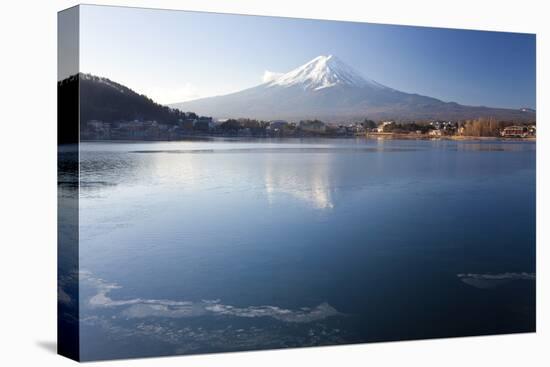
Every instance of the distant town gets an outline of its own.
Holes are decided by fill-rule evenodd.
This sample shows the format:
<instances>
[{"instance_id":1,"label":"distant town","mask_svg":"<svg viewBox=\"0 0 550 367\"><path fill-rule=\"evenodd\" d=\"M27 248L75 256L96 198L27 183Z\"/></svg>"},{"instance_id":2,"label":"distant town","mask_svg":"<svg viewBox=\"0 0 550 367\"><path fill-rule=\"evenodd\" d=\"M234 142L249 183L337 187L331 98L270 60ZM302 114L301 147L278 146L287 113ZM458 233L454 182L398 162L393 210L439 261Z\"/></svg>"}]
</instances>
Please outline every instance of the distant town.
<instances>
[{"instance_id":1,"label":"distant town","mask_svg":"<svg viewBox=\"0 0 550 367\"><path fill-rule=\"evenodd\" d=\"M208 117L203 117L188 112L185 119L179 119L171 123L161 123L154 120L141 120L106 122L99 120L90 120L82 124L80 134L82 140L181 140L201 136L269 138L284 137L360 137L364 136L406 138L440 138L481 137L531 139L536 138L536 123L517 123L489 118L461 121L445 121L441 120L413 122L375 121L367 119L357 122L336 124L315 120L303 120L296 122L281 120L265 121L253 119L228 119L218 120Z\"/></svg>"}]
</instances>

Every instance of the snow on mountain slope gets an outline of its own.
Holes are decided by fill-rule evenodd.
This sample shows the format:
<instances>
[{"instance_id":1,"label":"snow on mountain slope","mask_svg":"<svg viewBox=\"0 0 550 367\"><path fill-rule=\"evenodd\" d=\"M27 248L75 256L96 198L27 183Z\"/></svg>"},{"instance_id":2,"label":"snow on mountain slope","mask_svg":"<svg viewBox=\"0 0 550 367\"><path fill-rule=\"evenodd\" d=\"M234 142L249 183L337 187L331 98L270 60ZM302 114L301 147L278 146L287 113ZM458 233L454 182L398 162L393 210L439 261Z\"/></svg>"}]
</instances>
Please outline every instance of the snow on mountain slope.
<instances>
[{"instance_id":1,"label":"snow on mountain slope","mask_svg":"<svg viewBox=\"0 0 550 367\"><path fill-rule=\"evenodd\" d=\"M218 118L236 118L243 117L270 120L280 119L297 120L315 118L330 122L337 122L368 118L377 119L413 120L420 119L466 119L490 116L506 119L534 119L534 114L510 109L465 106L452 102L445 102L431 97L402 92L385 86L365 77L334 56L319 56L299 67L257 86L234 93L179 103L170 105L183 111L193 111L201 115L206 115Z\"/></svg>"},{"instance_id":2,"label":"snow on mountain slope","mask_svg":"<svg viewBox=\"0 0 550 367\"><path fill-rule=\"evenodd\" d=\"M268 86L286 86L301 85L304 89L317 90L335 86L340 84L358 87L363 87L370 85L379 88L387 88L373 81L366 79L353 69L345 64L333 55L327 56L319 56L307 63L281 76L268 84Z\"/></svg>"}]
</instances>

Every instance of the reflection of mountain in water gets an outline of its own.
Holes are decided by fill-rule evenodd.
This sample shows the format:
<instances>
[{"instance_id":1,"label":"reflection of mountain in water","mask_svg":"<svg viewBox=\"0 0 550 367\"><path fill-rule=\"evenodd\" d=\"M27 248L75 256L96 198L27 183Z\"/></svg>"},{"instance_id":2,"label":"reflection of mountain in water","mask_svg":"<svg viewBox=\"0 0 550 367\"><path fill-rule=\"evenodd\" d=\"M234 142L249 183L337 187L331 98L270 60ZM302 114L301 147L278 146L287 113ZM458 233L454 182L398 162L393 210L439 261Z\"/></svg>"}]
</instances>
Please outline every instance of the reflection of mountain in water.
<instances>
[{"instance_id":1,"label":"reflection of mountain in water","mask_svg":"<svg viewBox=\"0 0 550 367\"><path fill-rule=\"evenodd\" d=\"M276 194L287 194L308 204L317 209L327 209L335 207L330 190L328 156L322 157L320 156L316 158L323 160L319 163L318 159L304 170L303 166L294 165L274 159L270 159L266 162L265 179L265 184L267 196L271 205L276 199Z\"/></svg>"}]
</instances>

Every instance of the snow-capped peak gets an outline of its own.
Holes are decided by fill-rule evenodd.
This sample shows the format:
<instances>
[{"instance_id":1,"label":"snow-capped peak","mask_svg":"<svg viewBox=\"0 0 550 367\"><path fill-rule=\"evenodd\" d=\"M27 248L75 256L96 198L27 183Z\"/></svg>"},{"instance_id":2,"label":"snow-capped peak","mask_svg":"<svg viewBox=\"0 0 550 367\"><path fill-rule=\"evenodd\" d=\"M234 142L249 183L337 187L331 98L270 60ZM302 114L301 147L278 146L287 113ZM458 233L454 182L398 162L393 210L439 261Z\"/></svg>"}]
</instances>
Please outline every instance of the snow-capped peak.
<instances>
[{"instance_id":1,"label":"snow-capped peak","mask_svg":"<svg viewBox=\"0 0 550 367\"><path fill-rule=\"evenodd\" d=\"M386 88L372 80L365 78L356 71L344 63L336 57L332 55L327 56L319 56L305 64L267 83L268 86L287 86L302 85L304 89L314 90L318 90L339 85L349 85L357 87L373 86L379 88Z\"/></svg>"}]
</instances>

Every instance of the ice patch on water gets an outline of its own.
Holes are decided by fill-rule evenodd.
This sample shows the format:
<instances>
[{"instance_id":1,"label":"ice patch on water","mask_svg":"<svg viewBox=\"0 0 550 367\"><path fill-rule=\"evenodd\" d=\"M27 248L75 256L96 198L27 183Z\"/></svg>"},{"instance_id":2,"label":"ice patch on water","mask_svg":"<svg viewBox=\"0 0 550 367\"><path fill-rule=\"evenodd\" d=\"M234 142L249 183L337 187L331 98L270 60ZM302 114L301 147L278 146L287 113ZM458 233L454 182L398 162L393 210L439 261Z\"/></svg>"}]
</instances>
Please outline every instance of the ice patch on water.
<instances>
[{"instance_id":1,"label":"ice patch on water","mask_svg":"<svg viewBox=\"0 0 550 367\"><path fill-rule=\"evenodd\" d=\"M219 299L213 300L203 300L199 302L166 300L162 299L147 299L137 298L125 300L114 300L108 295L112 290L122 288L114 283L110 283L100 278L95 277L89 272L83 270L80 274L80 281L95 289L96 293L88 299L88 306L92 308L103 308L124 307L120 314L127 318L135 318L158 317L172 318L195 317L205 315L231 316L244 318L269 317L283 322L302 323L311 322L342 314L329 304L324 302L313 308L303 307L296 310L287 309L275 306L265 305L259 306L237 307L223 304Z\"/></svg>"},{"instance_id":2,"label":"ice patch on water","mask_svg":"<svg viewBox=\"0 0 550 367\"><path fill-rule=\"evenodd\" d=\"M327 303L325 302L310 310L291 310L273 306L252 306L241 308L220 304L211 305L206 307L206 310L216 314L250 318L259 317L269 317L286 322L310 322L341 314L336 309Z\"/></svg>"},{"instance_id":3,"label":"ice patch on water","mask_svg":"<svg viewBox=\"0 0 550 367\"><path fill-rule=\"evenodd\" d=\"M511 281L518 280L536 280L536 274L534 273L520 272L522 273L505 272L507 273L493 274L485 274L465 273L457 274L457 277L466 284L470 285L474 287L482 289L486 289L493 288Z\"/></svg>"}]
</instances>

